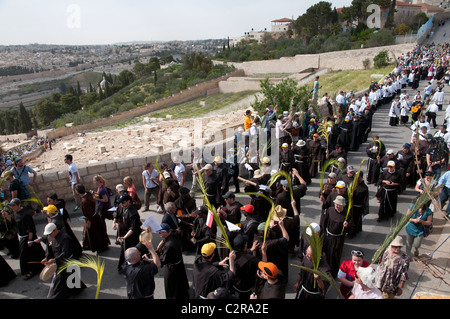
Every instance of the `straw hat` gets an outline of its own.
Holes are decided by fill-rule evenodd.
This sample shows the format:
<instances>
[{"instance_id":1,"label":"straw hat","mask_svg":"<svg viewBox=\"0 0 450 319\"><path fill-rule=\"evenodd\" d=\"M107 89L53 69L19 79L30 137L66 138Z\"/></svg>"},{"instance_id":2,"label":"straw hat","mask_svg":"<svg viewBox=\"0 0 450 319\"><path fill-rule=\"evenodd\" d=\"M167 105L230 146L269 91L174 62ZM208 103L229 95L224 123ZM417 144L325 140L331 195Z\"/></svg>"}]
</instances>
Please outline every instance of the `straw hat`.
<instances>
[{"instance_id":1,"label":"straw hat","mask_svg":"<svg viewBox=\"0 0 450 319\"><path fill-rule=\"evenodd\" d=\"M335 200L333 201L334 203L339 205L344 206L346 205L344 197L340 196L337 196Z\"/></svg>"},{"instance_id":2,"label":"straw hat","mask_svg":"<svg viewBox=\"0 0 450 319\"><path fill-rule=\"evenodd\" d=\"M402 248L403 244L403 238L401 236L397 236L391 243L390 246L401 246Z\"/></svg>"},{"instance_id":3,"label":"straw hat","mask_svg":"<svg viewBox=\"0 0 450 319\"><path fill-rule=\"evenodd\" d=\"M56 271L57 270L57 266L56 263L52 263L51 265L48 265L44 267L40 274L40 278L42 281L46 281L53 277L53 275Z\"/></svg>"},{"instance_id":4,"label":"straw hat","mask_svg":"<svg viewBox=\"0 0 450 319\"><path fill-rule=\"evenodd\" d=\"M287 211L287 210L280 205L278 205L275 207L275 211L273 219L275 221L279 221L285 218Z\"/></svg>"}]
</instances>

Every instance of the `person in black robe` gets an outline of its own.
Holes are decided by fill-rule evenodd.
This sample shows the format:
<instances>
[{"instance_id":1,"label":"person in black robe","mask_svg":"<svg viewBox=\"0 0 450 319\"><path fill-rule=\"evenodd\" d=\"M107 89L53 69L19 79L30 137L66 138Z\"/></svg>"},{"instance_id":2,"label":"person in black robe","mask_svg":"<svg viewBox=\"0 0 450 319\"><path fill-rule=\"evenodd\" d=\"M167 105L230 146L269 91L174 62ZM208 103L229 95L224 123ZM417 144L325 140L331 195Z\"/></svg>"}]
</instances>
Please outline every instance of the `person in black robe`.
<instances>
[{"instance_id":1,"label":"person in black robe","mask_svg":"<svg viewBox=\"0 0 450 319\"><path fill-rule=\"evenodd\" d=\"M67 284L68 279L71 274L67 269L61 272L60 269L66 260L71 259L78 260L81 256L81 251L77 250L73 239L70 235L66 233L65 229L58 229L57 225L53 223L48 223L45 228L44 232L44 236L47 236L48 243L45 256L41 263L47 266L55 263L58 267L52 279L52 283L47 298L50 299L66 299L81 292L86 286L79 277L79 282L73 287L69 287Z\"/></svg>"},{"instance_id":2,"label":"person in black robe","mask_svg":"<svg viewBox=\"0 0 450 319\"><path fill-rule=\"evenodd\" d=\"M402 148L402 150L398 151L396 156L395 156L398 160L399 171L401 175L401 191L405 190L407 185L411 183L410 181L412 170L414 169L413 164L414 166L414 154L410 151L411 146L409 143L405 143Z\"/></svg>"},{"instance_id":3,"label":"person in black robe","mask_svg":"<svg viewBox=\"0 0 450 319\"><path fill-rule=\"evenodd\" d=\"M193 277L194 299L206 299L209 293L220 287L230 288L232 286L235 279L235 268L236 252L231 251L228 259L229 267L224 267L227 261L223 260L218 263L213 262L214 258L217 254L216 249L216 243L207 243L201 247L201 254L197 256L194 262L193 273Z\"/></svg>"},{"instance_id":4,"label":"person in black robe","mask_svg":"<svg viewBox=\"0 0 450 319\"><path fill-rule=\"evenodd\" d=\"M162 223L159 234L163 239L156 250L160 258L161 264L165 269L164 274L164 283L166 299L189 299L189 286L181 249L181 240L177 231L172 231L167 223Z\"/></svg>"},{"instance_id":5,"label":"person in black robe","mask_svg":"<svg viewBox=\"0 0 450 319\"><path fill-rule=\"evenodd\" d=\"M235 268L235 281L233 281L233 288L239 295L239 299L249 299L256 281L256 273L258 268L258 264L259 260L254 256L248 248L248 244L249 240L245 234L239 233L234 239L232 243L233 249L236 253Z\"/></svg>"},{"instance_id":6,"label":"person in black robe","mask_svg":"<svg viewBox=\"0 0 450 319\"><path fill-rule=\"evenodd\" d=\"M225 207L220 207L217 212L225 229L226 234L230 242L233 242L234 238L238 235L238 231L231 231L229 230L226 222L236 225L241 223L241 217L242 215L241 210L242 204L238 201L236 201L235 194L229 190L223 197L226 203ZM219 258L224 259L229 255L229 249L225 247L218 249L219 253Z\"/></svg>"},{"instance_id":7,"label":"person in black robe","mask_svg":"<svg viewBox=\"0 0 450 319\"><path fill-rule=\"evenodd\" d=\"M263 260L258 263L258 270L257 274L260 280L260 287L255 293L251 295L250 299L285 299L287 279L282 272L274 263L270 262L266 262Z\"/></svg>"},{"instance_id":8,"label":"person in black robe","mask_svg":"<svg viewBox=\"0 0 450 319\"><path fill-rule=\"evenodd\" d=\"M347 231L348 221L346 221L347 207L346 201L342 196L338 196L334 201L334 206L327 209L322 222L321 223L321 229L323 229L324 234L327 239L327 248L325 252L326 260L330 268L330 272L333 277L336 278L341 262L341 258L345 240L345 235Z\"/></svg>"},{"instance_id":9,"label":"person in black robe","mask_svg":"<svg viewBox=\"0 0 450 319\"><path fill-rule=\"evenodd\" d=\"M3 218L0 218L0 232L1 242L4 247L8 249L7 255L11 257L9 258L15 259L19 258L19 239L18 235L17 226L13 218L12 217L14 213L9 206L9 202L6 200L2 202L3 207L2 214Z\"/></svg>"},{"instance_id":10,"label":"person in black robe","mask_svg":"<svg viewBox=\"0 0 450 319\"><path fill-rule=\"evenodd\" d=\"M217 195L219 191L219 184L220 182L216 173L211 164L206 164L202 169L205 173L205 185L206 195L210 204L216 208L221 204L217 202Z\"/></svg>"},{"instance_id":11,"label":"person in black robe","mask_svg":"<svg viewBox=\"0 0 450 319\"><path fill-rule=\"evenodd\" d=\"M191 238L192 243L196 246L196 253L198 256L201 252L201 249L204 244L211 242L213 242L217 232L217 225L213 222L212 226L208 227L206 223L208 213L208 209L204 206L200 206L196 211L197 216L194 220L192 229Z\"/></svg>"},{"instance_id":12,"label":"person in black robe","mask_svg":"<svg viewBox=\"0 0 450 319\"><path fill-rule=\"evenodd\" d=\"M298 141L293 149L293 153L295 162L294 166L298 171L299 173L308 185L311 183L311 178L309 170L310 166L310 153L305 141L301 139L301 140Z\"/></svg>"},{"instance_id":13,"label":"person in black robe","mask_svg":"<svg viewBox=\"0 0 450 319\"><path fill-rule=\"evenodd\" d=\"M195 212L197 209L196 201L190 194L190 190L186 187L180 187L180 197L175 200L174 204L176 207L176 216L181 220L180 227L181 232L180 234L182 241L182 251L188 251L194 249L194 247L191 241L192 224L196 216Z\"/></svg>"},{"instance_id":14,"label":"person in black robe","mask_svg":"<svg viewBox=\"0 0 450 319\"><path fill-rule=\"evenodd\" d=\"M311 178L312 178L316 177L318 173L319 163L321 162L322 158L322 145L319 139L319 135L320 134L316 133L313 135L313 139L308 142L308 147L310 151L310 164L309 173Z\"/></svg>"},{"instance_id":15,"label":"person in black robe","mask_svg":"<svg viewBox=\"0 0 450 319\"><path fill-rule=\"evenodd\" d=\"M73 243L76 247L74 248L77 250L82 250L81 244L80 244L78 239L74 233L69 223L71 221L70 216L66 208L66 204L64 199L62 199L58 198L57 194L53 192L52 194L47 195L47 204L50 205L55 205L58 210L59 213L62 217L63 226L65 230L66 233L74 240Z\"/></svg>"},{"instance_id":16,"label":"person in black robe","mask_svg":"<svg viewBox=\"0 0 450 319\"><path fill-rule=\"evenodd\" d=\"M366 153L369 158L367 165L367 184L377 184L379 179L380 171L380 159L386 155L386 148L383 142L379 138L378 136L374 136L372 142L370 142L366 148Z\"/></svg>"},{"instance_id":17,"label":"person in black robe","mask_svg":"<svg viewBox=\"0 0 450 319\"><path fill-rule=\"evenodd\" d=\"M224 163L223 160L221 156L216 156L214 159L214 169L216 173L217 177L217 189L216 202L218 206L222 205L226 205L223 197L229 190L229 181L228 164Z\"/></svg>"},{"instance_id":18,"label":"person in black robe","mask_svg":"<svg viewBox=\"0 0 450 319\"><path fill-rule=\"evenodd\" d=\"M139 238L142 231L141 227L142 223L140 219L140 216L136 206L131 196L127 193L123 193L118 200L118 202L121 206L123 210L123 236L118 237L118 241L120 242L121 249L119 258L118 269L119 271L125 260L125 252L128 248L136 246L139 242Z\"/></svg>"},{"instance_id":19,"label":"person in black robe","mask_svg":"<svg viewBox=\"0 0 450 319\"><path fill-rule=\"evenodd\" d=\"M280 165L280 170L282 170L286 172L289 172L293 167L295 162L294 157L294 155L292 151L289 147L287 143L284 143L280 149L279 155Z\"/></svg>"},{"instance_id":20,"label":"person in black robe","mask_svg":"<svg viewBox=\"0 0 450 319\"><path fill-rule=\"evenodd\" d=\"M5 260L1 254L0 256L0 287L2 287L7 286L10 281L14 279L17 275L11 267Z\"/></svg>"},{"instance_id":21,"label":"person in black robe","mask_svg":"<svg viewBox=\"0 0 450 319\"><path fill-rule=\"evenodd\" d=\"M158 274L158 269L161 265L159 258L150 241L146 246L148 251L152 254L152 261L145 254L143 259L141 259L141 251L135 247L128 248L125 252L125 258L126 262L121 268L120 273L125 277L127 284L127 295L128 299L154 299L155 282L154 277Z\"/></svg>"},{"instance_id":22,"label":"person in black robe","mask_svg":"<svg viewBox=\"0 0 450 319\"><path fill-rule=\"evenodd\" d=\"M362 134L364 131L363 124L359 115L360 114L355 114L353 118L351 135L349 149L351 151L358 151L359 147L362 142Z\"/></svg>"},{"instance_id":23,"label":"person in black robe","mask_svg":"<svg viewBox=\"0 0 450 319\"><path fill-rule=\"evenodd\" d=\"M294 287L296 294L295 299L324 299L330 285L328 281L322 278L307 270L301 269L299 273L298 279ZM312 251L310 246L308 246L305 256L302 261L302 266L311 269L315 269L312 261ZM322 272L328 273L330 272L330 268L326 261L326 258L323 252L319 264L318 270Z\"/></svg>"},{"instance_id":24,"label":"person in black robe","mask_svg":"<svg viewBox=\"0 0 450 319\"><path fill-rule=\"evenodd\" d=\"M355 237L358 233L362 231L362 218L369 213L369 190L367 186L364 181L364 175L362 171L361 171L358 178L358 183L356 188L352 196L351 218L349 221L348 234L348 238L351 239Z\"/></svg>"},{"instance_id":25,"label":"person in black robe","mask_svg":"<svg viewBox=\"0 0 450 319\"><path fill-rule=\"evenodd\" d=\"M412 84L411 88L414 90L415 90L419 87L420 77L420 73L417 69L415 72L414 70L414 75Z\"/></svg>"},{"instance_id":26,"label":"person in black robe","mask_svg":"<svg viewBox=\"0 0 450 319\"><path fill-rule=\"evenodd\" d=\"M347 154L350 149L351 140L353 125L350 116L346 116L344 120L341 122L339 126L340 130L337 142L338 144L342 145Z\"/></svg>"},{"instance_id":27,"label":"person in black robe","mask_svg":"<svg viewBox=\"0 0 450 319\"><path fill-rule=\"evenodd\" d=\"M13 218L14 222L17 226L19 239L19 250L20 254L19 256L21 273L24 280L28 280L35 275L40 273L45 265L39 263L29 263L32 262L39 262L44 258L45 253L41 245L37 240L36 229L32 216L35 213L29 207L22 207L21 202L18 198L13 198L9 204L11 209L14 213ZM11 217L4 214L5 218ZM13 220L7 220L10 222Z\"/></svg>"},{"instance_id":28,"label":"person in black robe","mask_svg":"<svg viewBox=\"0 0 450 319\"><path fill-rule=\"evenodd\" d=\"M397 209L398 193L401 186L401 176L399 172L395 167L395 161L389 161L387 165L388 170L382 172L380 179L380 186L381 190L380 195L380 204L378 213L378 217L377 221L380 222L385 219L390 219L396 213Z\"/></svg>"}]
</instances>

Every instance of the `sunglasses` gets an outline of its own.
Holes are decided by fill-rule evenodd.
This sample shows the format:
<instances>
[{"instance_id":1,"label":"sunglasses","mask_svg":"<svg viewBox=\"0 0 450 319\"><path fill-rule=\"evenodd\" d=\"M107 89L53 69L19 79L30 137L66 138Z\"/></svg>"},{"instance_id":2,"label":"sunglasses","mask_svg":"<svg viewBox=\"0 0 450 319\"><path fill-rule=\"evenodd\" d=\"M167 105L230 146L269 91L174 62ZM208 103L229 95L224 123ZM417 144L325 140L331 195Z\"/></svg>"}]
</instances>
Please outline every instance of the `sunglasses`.
<instances>
[{"instance_id":1,"label":"sunglasses","mask_svg":"<svg viewBox=\"0 0 450 319\"><path fill-rule=\"evenodd\" d=\"M364 256L364 253L362 251L354 250L352 251L351 252L351 253L353 256L362 257Z\"/></svg>"}]
</instances>

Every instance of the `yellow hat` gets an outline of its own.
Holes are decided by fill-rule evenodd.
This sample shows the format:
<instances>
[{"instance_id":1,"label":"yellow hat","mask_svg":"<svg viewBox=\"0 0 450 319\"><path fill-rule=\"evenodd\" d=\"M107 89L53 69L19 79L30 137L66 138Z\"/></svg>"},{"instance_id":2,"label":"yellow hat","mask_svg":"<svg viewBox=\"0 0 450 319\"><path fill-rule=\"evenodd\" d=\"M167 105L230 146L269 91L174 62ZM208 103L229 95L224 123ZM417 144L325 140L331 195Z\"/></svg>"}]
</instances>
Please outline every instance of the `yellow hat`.
<instances>
[{"instance_id":1,"label":"yellow hat","mask_svg":"<svg viewBox=\"0 0 450 319\"><path fill-rule=\"evenodd\" d=\"M47 211L52 214L56 214L58 210L56 206L54 205L49 205L45 207L44 206L43 210Z\"/></svg>"},{"instance_id":2,"label":"yellow hat","mask_svg":"<svg viewBox=\"0 0 450 319\"><path fill-rule=\"evenodd\" d=\"M211 256L216 248L216 244L215 244L211 242L203 245L201 251L202 256L207 258Z\"/></svg>"}]
</instances>

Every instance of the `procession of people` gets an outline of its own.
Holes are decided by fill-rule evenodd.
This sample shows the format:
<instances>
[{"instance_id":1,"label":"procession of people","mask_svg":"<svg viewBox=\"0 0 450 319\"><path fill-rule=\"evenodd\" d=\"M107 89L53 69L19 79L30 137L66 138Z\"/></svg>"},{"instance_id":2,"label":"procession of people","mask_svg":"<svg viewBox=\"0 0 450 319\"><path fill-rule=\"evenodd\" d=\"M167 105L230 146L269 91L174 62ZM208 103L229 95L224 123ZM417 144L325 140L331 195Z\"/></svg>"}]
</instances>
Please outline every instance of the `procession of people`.
<instances>
[{"instance_id":1,"label":"procession of people","mask_svg":"<svg viewBox=\"0 0 450 319\"><path fill-rule=\"evenodd\" d=\"M249 109L243 117L243 128L238 130L231 154L198 161L198 166L183 162L175 156L170 163L146 163L142 170L143 204L139 197L132 178L126 175L122 184L110 186L103 176L97 175L83 183L72 157L66 156L74 198L83 220L82 238L77 239L70 226L70 214L56 194L49 194L49 204L37 211L25 198L19 199L20 187L10 187L10 200L3 205L2 243L12 258L19 258L22 278L27 280L56 264L48 299L67 298L77 295L86 285L73 291L64 286L65 277L57 272L66 258L80 259L82 255L92 253L100 256L114 244L120 247L116 272L124 277L127 299L154 298L155 291L164 289L165 299L285 299L287 290L294 289L296 299L325 299L332 286L328 278L340 284L340 297L374 299L399 297L407 281L410 259L418 254L423 237L429 233L434 217L428 200L411 219L406 238L399 236L391 243L378 261L378 267L367 262L361 249L354 249L351 261L343 253L344 246L362 233L365 219L371 211L377 210L377 222L390 221L398 213L398 199L407 188L423 193L432 191L434 199L440 200L443 210L450 193L446 175L450 143L450 134L447 130L449 113L444 108L442 94L450 84L444 77L450 55L449 45L420 47L397 58L395 69L379 82L373 81L367 90L359 95L340 91L334 102L325 93L322 103L326 104L327 113L324 117L314 109L279 111L279 106L268 105L264 112L267 121L274 121L276 133L269 137L278 140L280 149L270 148L271 155L253 158L251 137L265 131L266 122ZM393 131L400 125L411 130L411 135L398 151L386 140L382 140L373 125L374 114L389 109L386 118ZM302 199L307 195L317 200L314 227L308 227L301 223ZM25 183L30 183L29 172L36 180L36 172L17 160L14 168L7 174L11 181L24 179L23 170L27 169ZM288 287L290 276L288 259L295 255L303 269L296 274L294 287ZM33 215L41 212L48 218L44 233L37 235ZM160 220L158 229L144 228L142 215L147 212ZM355 153L364 155L367 164L359 168L348 164ZM312 237L322 235L318 265L312 258L317 252ZM193 267L187 267L184 260L187 253L195 256ZM1 283L14 280L10 271L3 271ZM417 91L423 81L427 82L424 92L410 96L407 91ZM164 277L164 287L155 286L155 277L159 274ZM317 76L313 100L318 101L319 84ZM271 159L278 151L279 165L275 168ZM144 233L152 233L153 241L141 240ZM368 201L375 197L379 206L371 208ZM305 269L318 270L327 274L326 278ZM320 192L312 194L311 188L320 185ZM194 182L191 189L186 186L191 175ZM432 134L431 126L437 129L438 123L443 129ZM108 234L108 223L112 222L113 234ZM376 188L376 194L371 193L368 185ZM115 236L115 243L110 242L109 235ZM430 75L430 68L440 71ZM441 193L432 190L440 186Z\"/></svg>"}]
</instances>

